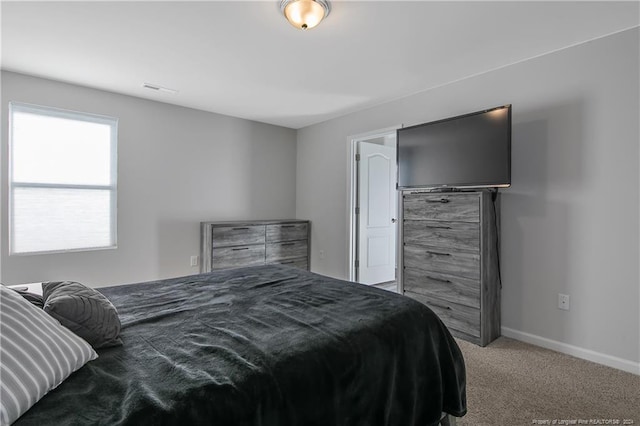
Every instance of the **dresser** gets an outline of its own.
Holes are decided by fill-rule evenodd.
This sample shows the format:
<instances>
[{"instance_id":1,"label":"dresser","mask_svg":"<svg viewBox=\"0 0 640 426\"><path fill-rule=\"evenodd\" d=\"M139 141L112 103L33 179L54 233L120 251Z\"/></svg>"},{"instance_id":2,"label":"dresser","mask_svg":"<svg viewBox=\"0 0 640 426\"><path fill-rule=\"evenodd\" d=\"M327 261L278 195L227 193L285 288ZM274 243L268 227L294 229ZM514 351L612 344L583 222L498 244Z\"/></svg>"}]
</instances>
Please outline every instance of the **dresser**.
<instances>
[{"instance_id":1,"label":"dresser","mask_svg":"<svg viewBox=\"0 0 640 426\"><path fill-rule=\"evenodd\" d=\"M498 204L499 198L494 202L490 191L432 193L402 192L402 225L401 234L402 248L401 252L402 266L400 281L403 293L427 305L440 317L453 335L484 347L500 335L500 286L498 248L499 211Z\"/></svg>"},{"instance_id":2,"label":"dresser","mask_svg":"<svg viewBox=\"0 0 640 426\"><path fill-rule=\"evenodd\" d=\"M201 272L208 272L212 270L219 269L268 264L281 264L309 270L309 248L310 224L308 220L291 220L266 220L223 222L201 222Z\"/></svg>"}]
</instances>

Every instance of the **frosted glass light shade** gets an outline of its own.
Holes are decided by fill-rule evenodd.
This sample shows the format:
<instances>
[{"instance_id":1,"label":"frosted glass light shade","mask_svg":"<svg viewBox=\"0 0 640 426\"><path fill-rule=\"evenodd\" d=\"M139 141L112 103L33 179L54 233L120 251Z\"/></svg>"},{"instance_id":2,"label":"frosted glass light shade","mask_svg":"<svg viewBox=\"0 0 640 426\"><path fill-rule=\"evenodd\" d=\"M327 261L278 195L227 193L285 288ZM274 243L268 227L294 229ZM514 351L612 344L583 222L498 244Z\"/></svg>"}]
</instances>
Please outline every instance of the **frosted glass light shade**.
<instances>
[{"instance_id":1,"label":"frosted glass light shade","mask_svg":"<svg viewBox=\"0 0 640 426\"><path fill-rule=\"evenodd\" d=\"M304 30L312 28L318 25L329 13L330 10L328 1L318 0L283 0L281 3L281 10L289 22L296 28Z\"/></svg>"}]
</instances>

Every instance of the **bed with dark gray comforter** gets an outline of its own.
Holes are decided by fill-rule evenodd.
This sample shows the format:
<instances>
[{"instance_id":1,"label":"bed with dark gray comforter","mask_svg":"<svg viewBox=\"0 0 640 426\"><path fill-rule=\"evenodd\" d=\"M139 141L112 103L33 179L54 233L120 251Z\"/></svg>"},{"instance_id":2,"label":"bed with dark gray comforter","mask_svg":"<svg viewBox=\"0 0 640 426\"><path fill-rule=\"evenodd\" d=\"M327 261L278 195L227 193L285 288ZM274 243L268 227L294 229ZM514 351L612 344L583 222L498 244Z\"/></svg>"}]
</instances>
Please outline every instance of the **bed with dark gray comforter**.
<instances>
[{"instance_id":1,"label":"bed with dark gray comforter","mask_svg":"<svg viewBox=\"0 0 640 426\"><path fill-rule=\"evenodd\" d=\"M116 305L121 319L123 346L99 350L99 358L80 369L28 411L14 424L19 425L134 425L299 426L362 425L427 426L437 424L443 411L459 417L466 413L464 363L460 350L444 325L430 309L408 297L287 267L267 265L130 285L98 289Z\"/></svg>"}]
</instances>

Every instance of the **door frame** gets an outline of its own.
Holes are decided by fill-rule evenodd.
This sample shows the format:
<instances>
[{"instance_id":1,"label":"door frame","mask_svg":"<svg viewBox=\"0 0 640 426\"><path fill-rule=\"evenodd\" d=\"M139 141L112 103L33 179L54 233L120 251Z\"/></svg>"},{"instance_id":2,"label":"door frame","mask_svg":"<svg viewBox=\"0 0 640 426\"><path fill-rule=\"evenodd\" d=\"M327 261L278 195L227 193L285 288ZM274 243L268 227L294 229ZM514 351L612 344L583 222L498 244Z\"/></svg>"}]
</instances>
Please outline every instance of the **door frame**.
<instances>
[{"instance_id":1,"label":"door frame","mask_svg":"<svg viewBox=\"0 0 640 426\"><path fill-rule=\"evenodd\" d=\"M357 202L357 181L358 183L356 156L358 142L381 138L394 133L404 126L401 124L394 126L354 135L348 137L347 152L348 176L347 182L348 186L347 191L347 210L348 232L347 251L348 257L347 261L348 279L355 282L357 274L355 265L357 245L357 221L355 213Z\"/></svg>"}]
</instances>

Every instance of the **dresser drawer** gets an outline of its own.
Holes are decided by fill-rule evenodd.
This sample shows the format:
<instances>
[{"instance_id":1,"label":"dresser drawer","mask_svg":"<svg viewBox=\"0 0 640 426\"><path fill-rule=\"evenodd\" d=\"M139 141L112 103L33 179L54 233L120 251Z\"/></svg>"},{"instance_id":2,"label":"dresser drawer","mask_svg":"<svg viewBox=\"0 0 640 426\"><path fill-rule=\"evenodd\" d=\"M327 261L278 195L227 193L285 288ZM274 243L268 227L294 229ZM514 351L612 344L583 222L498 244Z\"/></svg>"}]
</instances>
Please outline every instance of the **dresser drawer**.
<instances>
[{"instance_id":1,"label":"dresser drawer","mask_svg":"<svg viewBox=\"0 0 640 426\"><path fill-rule=\"evenodd\" d=\"M212 235L212 247L221 247L256 244L265 244L265 225L260 226L240 226L218 227L213 227L211 231Z\"/></svg>"},{"instance_id":2,"label":"dresser drawer","mask_svg":"<svg viewBox=\"0 0 640 426\"><path fill-rule=\"evenodd\" d=\"M291 259L287 260L283 260L272 262L274 264L279 264L293 267L301 269L308 270L308 260L305 256L304 258Z\"/></svg>"},{"instance_id":3,"label":"dresser drawer","mask_svg":"<svg viewBox=\"0 0 640 426\"><path fill-rule=\"evenodd\" d=\"M478 252L467 252L452 250L447 250L443 248L434 248L405 243L404 247L403 258L405 268L409 268L437 272L479 280L480 278L480 257Z\"/></svg>"},{"instance_id":4,"label":"dresser drawer","mask_svg":"<svg viewBox=\"0 0 640 426\"><path fill-rule=\"evenodd\" d=\"M479 224L471 222L458 222L423 220L405 220L403 224L404 241L407 243L419 243L446 249L458 249L479 251L480 247L480 243Z\"/></svg>"},{"instance_id":5,"label":"dresser drawer","mask_svg":"<svg viewBox=\"0 0 640 426\"><path fill-rule=\"evenodd\" d=\"M306 223L299 224L282 224L266 225L266 239L267 243L276 242L298 240L307 240L308 236L308 228Z\"/></svg>"},{"instance_id":6,"label":"dresser drawer","mask_svg":"<svg viewBox=\"0 0 640 426\"><path fill-rule=\"evenodd\" d=\"M293 241L273 243L268 243L266 246L266 263L274 263L278 261L302 257L306 257L308 253L308 246L306 240L302 240L298 241Z\"/></svg>"},{"instance_id":7,"label":"dresser drawer","mask_svg":"<svg viewBox=\"0 0 640 426\"><path fill-rule=\"evenodd\" d=\"M265 245L249 245L245 246L241 246L218 248L212 248L212 269L230 268L235 267L260 265L265 263Z\"/></svg>"},{"instance_id":8,"label":"dresser drawer","mask_svg":"<svg viewBox=\"0 0 640 426\"><path fill-rule=\"evenodd\" d=\"M434 297L451 302L475 308L480 308L480 284L479 280L471 279L434 272L427 272L408 268L403 271L404 289L413 293L421 294L427 297Z\"/></svg>"},{"instance_id":9,"label":"dresser drawer","mask_svg":"<svg viewBox=\"0 0 640 426\"><path fill-rule=\"evenodd\" d=\"M479 222L480 214L480 201L478 195L474 193L466 194L441 194L410 194L404 195L403 208L403 216L405 220L437 220L452 221Z\"/></svg>"},{"instance_id":10,"label":"dresser drawer","mask_svg":"<svg viewBox=\"0 0 640 426\"><path fill-rule=\"evenodd\" d=\"M419 301L429 307L443 322L450 329L459 331L478 339L480 338L480 310L478 309L454 303L433 297L427 297L421 294L405 291L406 295Z\"/></svg>"}]
</instances>

